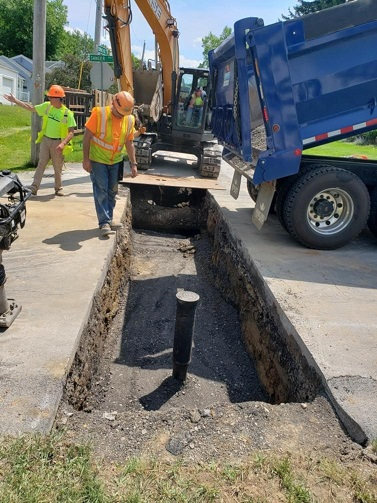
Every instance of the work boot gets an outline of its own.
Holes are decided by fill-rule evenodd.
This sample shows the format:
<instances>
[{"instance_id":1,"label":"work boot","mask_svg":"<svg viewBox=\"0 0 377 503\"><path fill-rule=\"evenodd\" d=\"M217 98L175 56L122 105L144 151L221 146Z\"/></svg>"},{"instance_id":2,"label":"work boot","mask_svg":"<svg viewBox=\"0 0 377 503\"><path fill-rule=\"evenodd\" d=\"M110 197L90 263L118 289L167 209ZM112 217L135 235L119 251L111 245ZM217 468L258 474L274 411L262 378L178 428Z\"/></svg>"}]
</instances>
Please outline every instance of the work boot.
<instances>
[{"instance_id":1,"label":"work boot","mask_svg":"<svg viewBox=\"0 0 377 503\"><path fill-rule=\"evenodd\" d=\"M114 234L114 231L111 229L110 224L104 224L100 226L100 232L102 237L107 237L112 234Z\"/></svg>"},{"instance_id":2,"label":"work boot","mask_svg":"<svg viewBox=\"0 0 377 503\"><path fill-rule=\"evenodd\" d=\"M121 229L123 226L123 224L119 222L120 223L116 222L110 222L110 228L114 231Z\"/></svg>"},{"instance_id":3,"label":"work boot","mask_svg":"<svg viewBox=\"0 0 377 503\"><path fill-rule=\"evenodd\" d=\"M64 193L63 188L60 188L55 190L55 195L58 196L64 196Z\"/></svg>"},{"instance_id":4,"label":"work boot","mask_svg":"<svg viewBox=\"0 0 377 503\"><path fill-rule=\"evenodd\" d=\"M30 186L25 187L32 192L30 193L35 196L36 194L37 196L37 192L38 190L34 185L30 185Z\"/></svg>"}]
</instances>

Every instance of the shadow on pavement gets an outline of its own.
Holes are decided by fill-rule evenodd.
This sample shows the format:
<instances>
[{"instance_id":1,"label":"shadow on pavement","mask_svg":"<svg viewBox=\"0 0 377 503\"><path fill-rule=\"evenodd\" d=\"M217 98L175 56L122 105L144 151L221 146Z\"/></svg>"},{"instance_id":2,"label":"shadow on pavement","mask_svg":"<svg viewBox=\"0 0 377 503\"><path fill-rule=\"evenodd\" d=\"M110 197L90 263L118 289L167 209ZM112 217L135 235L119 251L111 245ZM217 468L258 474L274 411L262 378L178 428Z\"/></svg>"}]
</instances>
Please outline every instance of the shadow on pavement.
<instances>
[{"instance_id":1,"label":"shadow on pavement","mask_svg":"<svg viewBox=\"0 0 377 503\"><path fill-rule=\"evenodd\" d=\"M95 238L100 239L107 239L100 236L98 228L93 228L95 229L77 230L64 232L56 235L54 237L43 240L43 243L49 245L59 245L60 248L65 251L75 251L79 250L82 246L82 242Z\"/></svg>"}]
</instances>

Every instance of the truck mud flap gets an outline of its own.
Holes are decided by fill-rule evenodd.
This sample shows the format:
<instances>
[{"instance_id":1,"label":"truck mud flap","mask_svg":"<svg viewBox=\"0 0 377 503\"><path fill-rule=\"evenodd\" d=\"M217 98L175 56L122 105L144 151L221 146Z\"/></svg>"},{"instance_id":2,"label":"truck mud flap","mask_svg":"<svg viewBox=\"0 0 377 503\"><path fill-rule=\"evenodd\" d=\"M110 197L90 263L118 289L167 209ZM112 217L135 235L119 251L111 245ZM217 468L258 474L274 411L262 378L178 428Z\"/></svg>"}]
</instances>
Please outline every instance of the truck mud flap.
<instances>
[{"instance_id":1,"label":"truck mud flap","mask_svg":"<svg viewBox=\"0 0 377 503\"><path fill-rule=\"evenodd\" d=\"M255 207L253 211L252 218L252 222L256 227L259 231L261 229L265 221L267 220L276 187L276 183L275 182L266 182L260 185L260 189L258 195Z\"/></svg>"}]
</instances>

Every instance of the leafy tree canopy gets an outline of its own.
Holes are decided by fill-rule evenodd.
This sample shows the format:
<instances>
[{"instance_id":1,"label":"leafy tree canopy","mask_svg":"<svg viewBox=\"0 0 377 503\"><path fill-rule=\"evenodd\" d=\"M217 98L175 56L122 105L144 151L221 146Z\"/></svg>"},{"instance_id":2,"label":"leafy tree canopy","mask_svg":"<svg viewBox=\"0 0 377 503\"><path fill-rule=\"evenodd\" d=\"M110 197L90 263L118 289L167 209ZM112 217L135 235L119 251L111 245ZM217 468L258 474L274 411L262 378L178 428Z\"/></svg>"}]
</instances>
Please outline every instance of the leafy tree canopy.
<instances>
[{"instance_id":1,"label":"leafy tree canopy","mask_svg":"<svg viewBox=\"0 0 377 503\"><path fill-rule=\"evenodd\" d=\"M0 53L6 56L11 57L19 54L23 54L32 59L33 19L33 0L0 0ZM46 12L46 60L55 59L60 39L64 31L64 26L67 22L67 7L63 4L63 0L48 0Z\"/></svg>"},{"instance_id":2,"label":"leafy tree canopy","mask_svg":"<svg viewBox=\"0 0 377 503\"><path fill-rule=\"evenodd\" d=\"M348 0L314 0L310 1L306 0L299 0L299 3L291 9L289 9L289 13L287 16L283 15L283 19L289 19L295 17L299 17L308 14L316 12L327 8L346 3Z\"/></svg>"},{"instance_id":3,"label":"leafy tree canopy","mask_svg":"<svg viewBox=\"0 0 377 503\"><path fill-rule=\"evenodd\" d=\"M209 68L208 53L209 51L217 48L221 43L223 41L232 33L232 29L226 25L221 33L218 37L211 32L206 36L202 38L203 58L203 62L198 66L202 68Z\"/></svg>"},{"instance_id":4,"label":"leafy tree canopy","mask_svg":"<svg viewBox=\"0 0 377 503\"><path fill-rule=\"evenodd\" d=\"M141 59L137 57L132 53L131 52L132 63L133 69L141 69Z\"/></svg>"},{"instance_id":5,"label":"leafy tree canopy","mask_svg":"<svg viewBox=\"0 0 377 503\"><path fill-rule=\"evenodd\" d=\"M58 68L46 74L46 90L53 84L56 84L78 89L80 74L81 64L83 65L82 76L81 78L80 89L90 92L91 90L90 70L92 66L90 62L87 61L83 62L78 56L71 54L67 54L62 58L66 65L62 68Z\"/></svg>"},{"instance_id":6,"label":"leafy tree canopy","mask_svg":"<svg viewBox=\"0 0 377 503\"><path fill-rule=\"evenodd\" d=\"M94 40L86 33L82 33L78 30L68 31L64 30L64 31L61 35L57 51L57 59L63 59L67 55L73 55L77 56L81 60L87 59L88 54L94 52L94 46L95 48Z\"/></svg>"}]
</instances>

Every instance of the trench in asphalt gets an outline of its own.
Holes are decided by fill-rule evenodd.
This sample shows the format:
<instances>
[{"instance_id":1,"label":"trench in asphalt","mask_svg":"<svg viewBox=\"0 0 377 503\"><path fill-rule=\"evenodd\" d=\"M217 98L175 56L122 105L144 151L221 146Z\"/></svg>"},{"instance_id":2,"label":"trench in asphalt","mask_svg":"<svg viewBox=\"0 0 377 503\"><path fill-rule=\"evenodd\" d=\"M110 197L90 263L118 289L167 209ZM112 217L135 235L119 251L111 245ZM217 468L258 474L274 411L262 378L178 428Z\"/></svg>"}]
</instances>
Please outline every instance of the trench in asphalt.
<instances>
[{"instance_id":1,"label":"trench in asphalt","mask_svg":"<svg viewBox=\"0 0 377 503\"><path fill-rule=\"evenodd\" d=\"M131 203L128 208L123 231L118 236L118 245L103 288L97 295L89 321L67 381L66 394L68 401L78 409L91 408L95 398L102 359L111 356L112 364L117 370L111 379L111 393L115 403L124 403L125 410L135 407L150 411L183 406L207 408L214 404L238 403L248 401L269 401L273 403L313 400L320 390L319 381L289 334L285 332L271 303L267 302L265 288L258 274L246 260L238 243L234 241L220 210L205 190L168 188L134 185L131 189ZM171 377L176 300L177 289L194 290L200 297L196 315L192 358L185 385ZM106 339L115 313L123 302L124 313L110 350Z\"/></svg>"}]
</instances>

